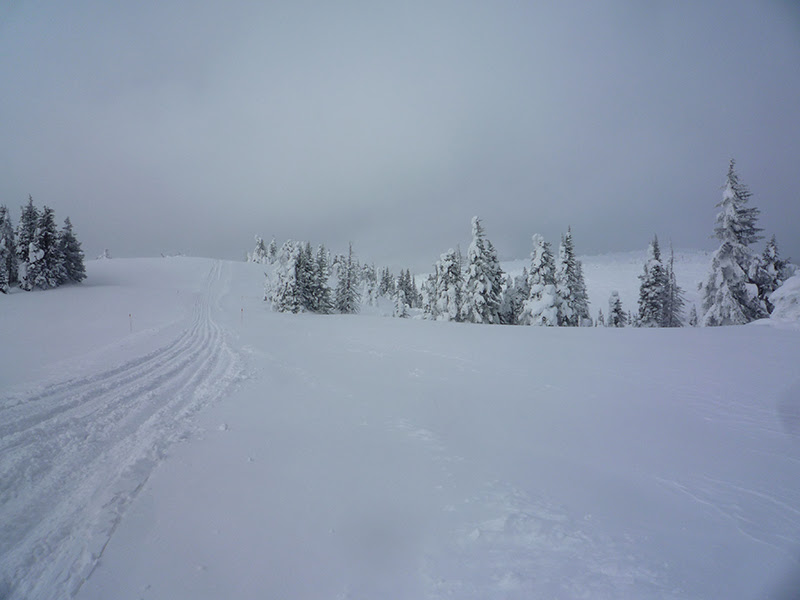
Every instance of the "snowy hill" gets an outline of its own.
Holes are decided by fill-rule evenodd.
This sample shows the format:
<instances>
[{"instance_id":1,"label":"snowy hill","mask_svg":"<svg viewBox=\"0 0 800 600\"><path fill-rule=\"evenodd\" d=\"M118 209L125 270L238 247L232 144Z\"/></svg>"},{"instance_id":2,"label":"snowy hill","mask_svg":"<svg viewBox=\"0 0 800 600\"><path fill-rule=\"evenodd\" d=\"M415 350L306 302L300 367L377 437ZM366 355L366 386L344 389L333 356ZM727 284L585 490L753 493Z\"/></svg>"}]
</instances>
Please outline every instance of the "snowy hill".
<instances>
[{"instance_id":1,"label":"snowy hill","mask_svg":"<svg viewBox=\"0 0 800 600\"><path fill-rule=\"evenodd\" d=\"M793 598L800 570L800 331L767 326L696 329L565 329L482 326L376 317L273 314L263 303L263 270L260 265L187 258L89 261L87 284L0 298L0 382L0 597L12 599L203 598ZM634 254L583 258L593 315L618 288L626 308L634 309L642 261ZM700 255L688 253L675 272L689 295L706 270Z\"/></svg>"}]
</instances>

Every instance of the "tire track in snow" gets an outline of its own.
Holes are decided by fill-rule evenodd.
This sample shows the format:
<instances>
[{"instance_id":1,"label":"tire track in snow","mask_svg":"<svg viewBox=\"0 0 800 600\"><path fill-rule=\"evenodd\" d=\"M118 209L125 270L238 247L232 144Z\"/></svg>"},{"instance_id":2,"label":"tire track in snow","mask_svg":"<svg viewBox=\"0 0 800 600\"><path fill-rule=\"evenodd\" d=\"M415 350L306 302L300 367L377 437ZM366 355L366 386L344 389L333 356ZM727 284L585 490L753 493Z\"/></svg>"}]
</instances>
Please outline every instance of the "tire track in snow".
<instances>
[{"instance_id":1,"label":"tire track in snow","mask_svg":"<svg viewBox=\"0 0 800 600\"><path fill-rule=\"evenodd\" d=\"M211 319L212 306L222 293L221 262L215 262L208 275L203 292L197 295L189 329L163 348L104 372L52 385L28 396L5 399L0 403L0 442L0 598L62 598L74 595L94 568L124 512L170 444L189 433L188 417L219 396L242 374L238 359L226 344L223 330Z\"/></svg>"}]
</instances>

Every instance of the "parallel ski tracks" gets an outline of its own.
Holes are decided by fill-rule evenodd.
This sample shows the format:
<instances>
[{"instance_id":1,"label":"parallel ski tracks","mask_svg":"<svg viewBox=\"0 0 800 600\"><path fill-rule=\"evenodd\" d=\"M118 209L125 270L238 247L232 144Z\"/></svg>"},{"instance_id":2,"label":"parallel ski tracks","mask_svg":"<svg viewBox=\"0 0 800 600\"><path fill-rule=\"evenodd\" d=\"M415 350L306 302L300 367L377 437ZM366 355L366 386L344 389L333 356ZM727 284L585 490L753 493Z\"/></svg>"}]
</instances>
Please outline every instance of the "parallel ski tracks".
<instances>
[{"instance_id":1,"label":"parallel ski tracks","mask_svg":"<svg viewBox=\"0 0 800 600\"><path fill-rule=\"evenodd\" d=\"M187 433L187 417L224 392L240 373L238 359L225 342L223 330L211 319L211 309L220 292L221 263L215 262L208 276L204 291L197 295L190 326L171 343L158 350L101 373L52 385L29 395L0 399L0 598L60 598L72 596L92 570L122 514L162 456L167 446Z\"/></svg>"}]
</instances>

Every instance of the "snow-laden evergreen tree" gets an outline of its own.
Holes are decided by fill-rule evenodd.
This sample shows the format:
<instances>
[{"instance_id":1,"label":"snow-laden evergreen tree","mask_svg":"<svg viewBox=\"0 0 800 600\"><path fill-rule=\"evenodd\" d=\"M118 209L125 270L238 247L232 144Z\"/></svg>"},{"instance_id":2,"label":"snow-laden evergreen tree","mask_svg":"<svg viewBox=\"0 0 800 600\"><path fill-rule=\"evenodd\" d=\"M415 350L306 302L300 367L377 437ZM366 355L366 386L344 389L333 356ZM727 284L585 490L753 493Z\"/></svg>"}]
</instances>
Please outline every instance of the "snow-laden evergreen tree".
<instances>
[{"instance_id":1,"label":"snow-laden evergreen tree","mask_svg":"<svg viewBox=\"0 0 800 600\"><path fill-rule=\"evenodd\" d=\"M5 289L0 291L7 291L9 287L17 282L17 263L16 242L14 230L6 205L0 205L0 279L1 277L0 287L5 287Z\"/></svg>"},{"instance_id":2,"label":"snow-laden evergreen tree","mask_svg":"<svg viewBox=\"0 0 800 600\"><path fill-rule=\"evenodd\" d=\"M712 257L710 273L701 288L703 299L702 308L703 312L702 326L715 326L743 324L769 315L765 303L759 296L758 287L754 280L758 278L759 259L749 247L760 238L756 224L759 212L757 208L747 206L752 193L739 180L734 168L735 162L731 160L722 199L716 206L721 209L716 218L715 236L721 241L721 245Z\"/></svg>"},{"instance_id":3,"label":"snow-laden evergreen tree","mask_svg":"<svg viewBox=\"0 0 800 600\"><path fill-rule=\"evenodd\" d=\"M395 296L395 302L394 317L403 318L408 318L410 315L409 311L410 309L404 290L400 287L398 287Z\"/></svg>"},{"instance_id":4,"label":"snow-laden evergreen tree","mask_svg":"<svg viewBox=\"0 0 800 600\"><path fill-rule=\"evenodd\" d=\"M336 290L336 309L343 314L353 314L359 312L360 302L358 272L359 266L357 261L354 256L352 248L352 244L350 244L347 258L339 266L338 273L339 275Z\"/></svg>"},{"instance_id":5,"label":"snow-laden evergreen tree","mask_svg":"<svg viewBox=\"0 0 800 600\"><path fill-rule=\"evenodd\" d=\"M584 319L590 319L586 289L582 271L582 267L576 257L570 227L567 232L562 238L559 248L558 259L556 263L555 280L556 291L559 299L558 312L558 325L563 326L579 326Z\"/></svg>"},{"instance_id":6,"label":"snow-laden evergreen tree","mask_svg":"<svg viewBox=\"0 0 800 600\"><path fill-rule=\"evenodd\" d=\"M508 291L508 302L510 311L509 324L517 325L521 323L524 308L526 303L530 296L530 276L526 267L524 267L522 273L514 278L513 284Z\"/></svg>"},{"instance_id":7,"label":"snow-laden evergreen tree","mask_svg":"<svg viewBox=\"0 0 800 600\"><path fill-rule=\"evenodd\" d=\"M86 274L84 260L84 254L81 248L81 244L77 239L74 233L73 226L68 216L64 221L64 225L59 235L59 249L63 262L63 270L64 280L62 283L68 282L79 283L86 278Z\"/></svg>"},{"instance_id":8,"label":"snow-laden evergreen tree","mask_svg":"<svg viewBox=\"0 0 800 600\"><path fill-rule=\"evenodd\" d=\"M364 264L361 269L361 291L362 303L368 306L377 306L378 298L378 278L376 268L374 264Z\"/></svg>"},{"instance_id":9,"label":"snow-laden evergreen tree","mask_svg":"<svg viewBox=\"0 0 800 600\"><path fill-rule=\"evenodd\" d=\"M396 289L395 280L388 267L385 267L381 272L380 282L378 291L380 296L387 297L393 297Z\"/></svg>"},{"instance_id":10,"label":"snow-laden evergreen tree","mask_svg":"<svg viewBox=\"0 0 800 600\"><path fill-rule=\"evenodd\" d=\"M578 316L578 326L592 326L592 321L589 310L589 301L583 271L582 262L576 259L575 300L575 310Z\"/></svg>"},{"instance_id":11,"label":"snow-laden evergreen tree","mask_svg":"<svg viewBox=\"0 0 800 600\"><path fill-rule=\"evenodd\" d=\"M499 311L499 323L504 325L515 324L515 317L513 303L513 298L515 294L514 284L514 280L511 275L507 274L504 278L501 290L501 299Z\"/></svg>"},{"instance_id":12,"label":"snow-laden evergreen tree","mask_svg":"<svg viewBox=\"0 0 800 600\"><path fill-rule=\"evenodd\" d=\"M33 203L32 197L30 195L26 205L22 207L20 221L18 225L16 239L16 249L19 269L18 272L18 277L21 288L28 291L32 290L34 286L33 278L28 276L28 272L30 264L31 250L31 245L34 241L35 234L39 219L39 212Z\"/></svg>"},{"instance_id":13,"label":"snow-laden evergreen tree","mask_svg":"<svg viewBox=\"0 0 800 600\"><path fill-rule=\"evenodd\" d=\"M649 245L647 257L642 274L639 278L641 282L639 297L639 308L638 319L641 326L646 327L660 327L664 319L664 308L668 282L667 273L661 260L661 254L657 236L653 240Z\"/></svg>"},{"instance_id":14,"label":"snow-laden evergreen tree","mask_svg":"<svg viewBox=\"0 0 800 600\"><path fill-rule=\"evenodd\" d=\"M421 286L420 292L422 303L423 316L428 319L436 320L438 316L438 312L436 304L437 297L436 293L437 277L436 272L429 274Z\"/></svg>"},{"instance_id":15,"label":"snow-laden evergreen tree","mask_svg":"<svg viewBox=\"0 0 800 600\"><path fill-rule=\"evenodd\" d=\"M535 233L532 237L533 249L531 255L531 265L528 277L529 281L529 292L528 299L524 302L518 323L525 325L533 325L556 326L558 322L558 307L560 303L555 284L555 265L550 246L541 235Z\"/></svg>"},{"instance_id":16,"label":"snow-laden evergreen tree","mask_svg":"<svg viewBox=\"0 0 800 600\"><path fill-rule=\"evenodd\" d=\"M26 278L29 284L36 288L45 289L55 288L66 280L63 257L60 251L59 236L53 210L45 206L40 214L33 240L29 246L28 266Z\"/></svg>"},{"instance_id":17,"label":"snow-laden evergreen tree","mask_svg":"<svg viewBox=\"0 0 800 600\"><path fill-rule=\"evenodd\" d=\"M787 267L789 261L781 259L775 236L773 235L767 244L759 262L758 275L755 282L757 284L759 297L771 315L773 310L773 306L769 299L769 295L783 284L784 280L788 278Z\"/></svg>"},{"instance_id":18,"label":"snow-laden evergreen tree","mask_svg":"<svg viewBox=\"0 0 800 600\"><path fill-rule=\"evenodd\" d=\"M692 304L689 316L688 323L692 327L698 327L698 315L696 307L694 304Z\"/></svg>"},{"instance_id":19,"label":"snow-laden evergreen tree","mask_svg":"<svg viewBox=\"0 0 800 600\"><path fill-rule=\"evenodd\" d=\"M256 235L255 238L256 243L253 253L248 255L248 262L263 264L268 263L268 252L264 240L260 236Z\"/></svg>"},{"instance_id":20,"label":"snow-laden evergreen tree","mask_svg":"<svg viewBox=\"0 0 800 600\"><path fill-rule=\"evenodd\" d=\"M315 257L313 276L313 290L315 301L316 311L323 314L328 314L332 312L334 308L331 289L328 282L330 273L329 266L329 255L323 244L318 246Z\"/></svg>"},{"instance_id":21,"label":"snow-laden evergreen tree","mask_svg":"<svg viewBox=\"0 0 800 600\"><path fill-rule=\"evenodd\" d=\"M663 327L679 327L683 326L683 310L685 303L683 290L677 282L674 270L674 251L670 243L670 257L666 269L666 287L664 295L664 301L660 326Z\"/></svg>"},{"instance_id":22,"label":"snow-laden evergreen tree","mask_svg":"<svg viewBox=\"0 0 800 600\"><path fill-rule=\"evenodd\" d=\"M435 319L448 321L461 321L461 311L463 300L463 280L460 259L456 251L451 248L440 256L440 260L436 263L436 284Z\"/></svg>"},{"instance_id":23,"label":"snow-laden evergreen tree","mask_svg":"<svg viewBox=\"0 0 800 600\"><path fill-rule=\"evenodd\" d=\"M9 251L7 247L5 238L0 238L0 293L7 294L9 289L9 275L6 261Z\"/></svg>"},{"instance_id":24,"label":"snow-laden evergreen tree","mask_svg":"<svg viewBox=\"0 0 800 600\"><path fill-rule=\"evenodd\" d=\"M278 249L275 238L273 237L268 247L267 255L269 264L274 264L278 259Z\"/></svg>"},{"instance_id":25,"label":"snow-laden evergreen tree","mask_svg":"<svg viewBox=\"0 0 800 600\"><path fill-rule=\"evenodd\" d=\"M298 263L302 261L301 256L303 250L301 245L288 240L281 248L280 259L275 273L276 281L271 292L272 307L276 311L297 313L303 308L300 282L298 282Z\"/></svg>"},{"instance_id":26,"label":"snow-laden evergreen tree","mask_svg":"<svg viewBox=\"0 0 800 600\"><path fill-rule=\"evenodd\" d=\"M479 218L475 216L472 220L472 241L468 250L463 299L461 312L463 321L475 323L497 324L500 320L499 313L503 280L503 273L495 250L491 242L487 239Z\"/></svg>"},{"instance_id":27,"label":"snow-laden evergreen tree","mask_svg":"<svg viewBox=\"0 0 800 600\"><path fill-rule=\"evenodd\" d=\"M609 327L624 327L629 321L629 314L626 314L623 309L621 300L618 291L613 290L609 298L609 303L607 325Z\"/></svg>"},{"instance_id":28,"label":"snow-laden evergreen tree","mask_svg":"<svg viewBox=\"0 0 800 600\"><path fill-rule=\"evenodd\" d=\"M315 285L316 281L315 276L315 257L310 243L307 242L302 245L295 264L297 282L300 305L303 310L314 312L318 311L317 299Z\"/></svg>"},{"instance_id":29,"label":"snow-laden evergreen tree","mask_svg":"<svg viewBox=\"0 0 800 600\"><path fill-rule=\"evenodd\" d=\"M595 327L605 326L605 322L604 315L601 307L598 310L597 318L595 323Z\"/></svg>"}]
</instances>

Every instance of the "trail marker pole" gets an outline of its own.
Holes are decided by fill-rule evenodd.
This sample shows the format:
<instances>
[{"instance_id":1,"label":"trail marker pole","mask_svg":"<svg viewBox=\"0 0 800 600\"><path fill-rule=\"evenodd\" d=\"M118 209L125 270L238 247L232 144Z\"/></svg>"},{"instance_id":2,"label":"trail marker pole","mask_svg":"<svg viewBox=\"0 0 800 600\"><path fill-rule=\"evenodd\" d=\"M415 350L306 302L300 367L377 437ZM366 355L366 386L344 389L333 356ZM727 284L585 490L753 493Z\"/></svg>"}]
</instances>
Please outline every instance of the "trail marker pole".
<instances>
[{"instance_id":1,"label":"trail marker pole","mask_svg":"<svg viewBox=\"0 0 800 600\"><path fill-rule=\"evenodd\" d=\"M130 331L132 334L132 314L129 313L129 317Z\"/></svg>"},{"instance_id":2,"label":"trail marker pole","mask_svg":"<svg viewBox=\"0 0 800 600\"><path fill-rule=\"evenodd\" d=\"M243 324L243 307L241 308L240 317L240 324Z\"/></svg>"}]
</instances>

